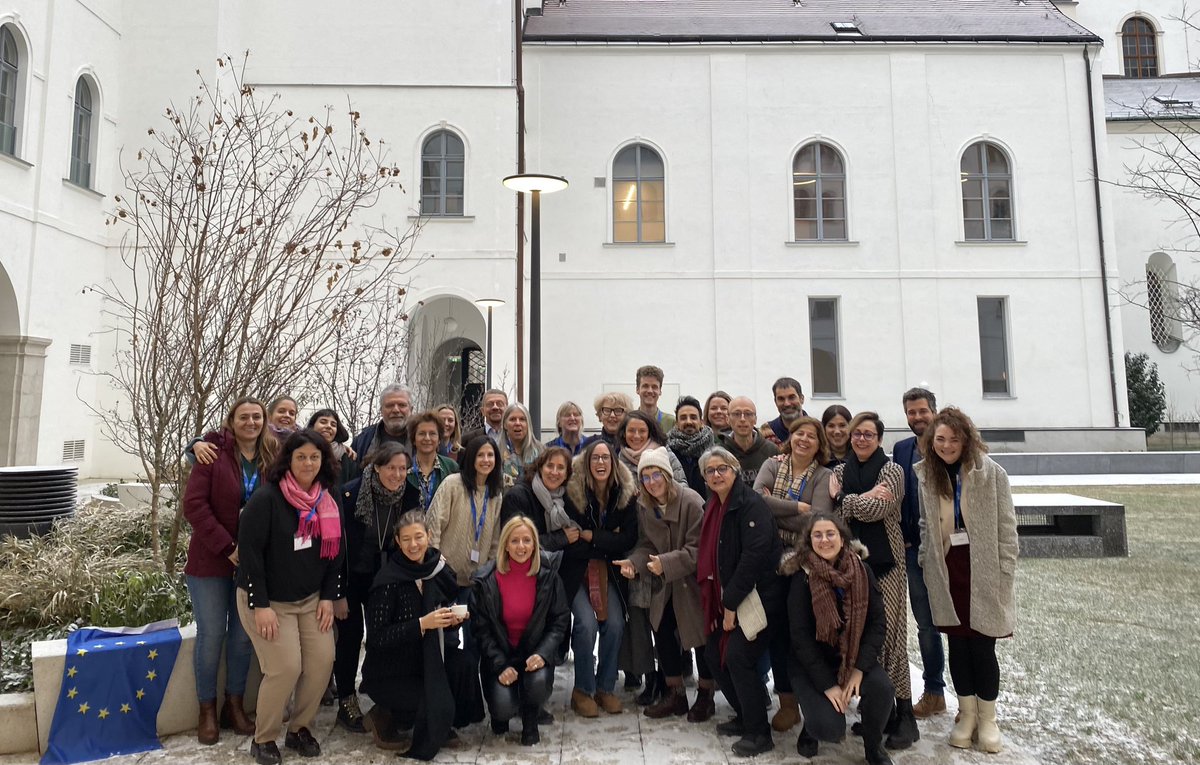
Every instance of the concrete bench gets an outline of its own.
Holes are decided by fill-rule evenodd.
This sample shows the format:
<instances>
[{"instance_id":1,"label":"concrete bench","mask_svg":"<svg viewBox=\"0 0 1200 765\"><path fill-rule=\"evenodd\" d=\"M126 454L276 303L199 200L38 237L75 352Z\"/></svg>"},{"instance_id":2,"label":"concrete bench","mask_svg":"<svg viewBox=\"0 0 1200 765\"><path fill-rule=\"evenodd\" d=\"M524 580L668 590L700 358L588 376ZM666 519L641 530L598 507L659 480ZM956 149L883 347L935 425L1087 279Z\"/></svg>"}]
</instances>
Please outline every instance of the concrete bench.
<instances>
[{"instance_id":1,"label":"concrete bench","mask_svg":"<svg viewBox=\"0 0 1200 765\"><path fill-rule=\"evenodd\" d=\"M1014 494L1013 499L1017 517L1020 552L1021 557L1050 557L1065 558L1088 557L1123 557L1128 555L1124 505L1071 494Z\"/></svg>"}]
</instances>

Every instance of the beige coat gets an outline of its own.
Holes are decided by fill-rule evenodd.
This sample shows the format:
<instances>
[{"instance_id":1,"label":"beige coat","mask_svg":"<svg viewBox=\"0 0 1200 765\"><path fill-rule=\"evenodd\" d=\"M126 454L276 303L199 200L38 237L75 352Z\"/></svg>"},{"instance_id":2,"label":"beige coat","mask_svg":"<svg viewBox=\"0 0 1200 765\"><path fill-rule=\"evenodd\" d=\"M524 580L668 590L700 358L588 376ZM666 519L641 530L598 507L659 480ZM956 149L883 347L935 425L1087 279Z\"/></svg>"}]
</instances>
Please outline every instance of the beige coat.
<instances>
[{"instance_id":1,"label":"beige coat","mask_svg":"<svg viewBox=\"0 0 1200 765\"><path fill-rule=\"evenodd\" d=\"M965 472L962 478L961 508L970 537L971 586L969 619L972 628L987 636L1002 637L1013 633L1015 620L1014 597L1014 577L1018 554L1017 524L1008 477L1004 470L988 456L982 455L981 464ZM927 459L913 466L919 485L921 543L919 560L928 590L933 622L939 626L956 626L960 623L952 602L945 559L954 525L953 499L938 496L934 483L927 474L931 464Z\"/></svg>"},{"instance_id":2,"label":"beige coat","mask_svg":"<svg viewBox=\"0 0 1200 765\"><path fill-rule=\"evenodd\" d=\"M426 516L430 545L440 551L456 574L460 586L468 586L475 569L495 558L501 526L501 496L489 496L486 506L486 513L477 547L474 538L474 529L472 525L471 497L463 483L462 473L456 473L447 477L435 494ZM475 490L475 499L477 512L484 513L484 491ZM470 552L478 547L479 561L471 561Z\"/></svg>"},{"instance_id":3,"label":"beige coat","mask_svg":"<svg viewBox=\"0 0 1200 765\"><path fill-rule=\"evenodd\" d=\"M704 644L703 618L699 591L695 576L704 502L700 495L685 484L676 481L677 497L660 510L661 518L640 499L638 506L639 542L628 558L637 570L638 577L658 578L647 567L651 555L658 555L663 568L663 587L654 589L649 610L651 624L656 630L661 623L667 599L671 600L682 646L687 650Z\"/></svg>"}]
</instances>

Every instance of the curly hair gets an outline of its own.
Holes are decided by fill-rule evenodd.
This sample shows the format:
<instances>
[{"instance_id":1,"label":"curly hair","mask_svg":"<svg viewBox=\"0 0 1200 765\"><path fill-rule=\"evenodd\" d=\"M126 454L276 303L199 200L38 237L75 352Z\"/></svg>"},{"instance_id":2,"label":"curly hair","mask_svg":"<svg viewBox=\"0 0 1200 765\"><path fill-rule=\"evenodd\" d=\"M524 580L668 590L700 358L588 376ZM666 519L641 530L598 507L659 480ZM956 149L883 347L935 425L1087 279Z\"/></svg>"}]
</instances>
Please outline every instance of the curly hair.
<instances>
[{"instance_id":1,"label":"curly hair","mask_svg":"<svg viewBox=\"0 0 1200 765\"><path fill-rule=\"evenodd\" d=\"M960 409L950 406L938 413L930 423L919 440L919 444L923 459L929 463L929 471L938 494L944 497L953 496L953 489L946 467L946 462L939 456L934 448L934 441L937 430L942 426L948 427L961 441L962 451L959 460L960 469L968 470L978 465L988 449L973 421Z\"/></svg>"}]
</instances>

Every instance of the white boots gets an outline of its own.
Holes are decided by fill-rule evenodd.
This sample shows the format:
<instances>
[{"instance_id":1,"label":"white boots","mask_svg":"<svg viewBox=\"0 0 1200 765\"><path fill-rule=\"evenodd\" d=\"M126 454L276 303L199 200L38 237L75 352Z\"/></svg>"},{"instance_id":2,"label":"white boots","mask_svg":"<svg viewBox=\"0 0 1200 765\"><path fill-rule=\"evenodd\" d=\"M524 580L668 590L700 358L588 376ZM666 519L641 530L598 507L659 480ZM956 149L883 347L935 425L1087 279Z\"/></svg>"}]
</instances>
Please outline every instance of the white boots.
<instances>
[{"instance_id":1,"label":"white boots","mask_svg":"<svg viewBox=\"0 0 1200 765\"><path fill-rule=\"evenodd\" d=\"M1001 735L996 722L996 700L985 701L973 696L959 696L959 716L949 736L949 745L958 748L967 749L971 747L972 741L977 739L982 750L989 753L999 753L1002 749Z\"/></svg>"}]
</instances>

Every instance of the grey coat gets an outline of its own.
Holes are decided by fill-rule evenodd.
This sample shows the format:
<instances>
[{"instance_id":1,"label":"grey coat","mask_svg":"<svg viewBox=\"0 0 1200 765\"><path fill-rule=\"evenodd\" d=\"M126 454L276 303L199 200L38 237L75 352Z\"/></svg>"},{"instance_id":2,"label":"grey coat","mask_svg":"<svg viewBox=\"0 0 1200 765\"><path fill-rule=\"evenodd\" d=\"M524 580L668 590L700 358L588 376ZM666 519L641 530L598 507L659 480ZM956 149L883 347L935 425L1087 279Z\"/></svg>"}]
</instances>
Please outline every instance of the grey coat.
<instances>
[{"instance_id":1,"label":"grey coat","mask_svg":"<svg viewBox=\"0 0 1200 765\"><path fill-rule=\"evenodd\" d=\"M961 509L970 537L971 590L969 623L973 629L987 636L1002 637L1013 633L1015 619L1014 596L1014 577L1018 554L1017 524L1008 477L1003 468L986 455L982 455L980 464L962 475ZM921 540L919 559L929 593L929 599L934 625L955 627L960 623L953 605L945 560L954 523L953 499L939 496L928 472L932 466L927 459L913 466L919 485L920 524Z\"/></svg>"},{"instance_id":2,"label":"grey coat","mask_svg":"<svg viewBox=\"0 0 1200 765\"><path fill-rule=\"evenodd\" d=\"M659 513L638 501L639 542L628 558L636 569L638 577L660 578L648 571L649 556L658 555L663 568L662 585L653 590L650 606L650 623L656 630L661 623L666 603L670 599L676 619L681 643L685 650L704 644L703 618L699 590L695 577L704 501L699 494L683 483L676 481L677 496Z\"/></svg>"}]
</instances>

